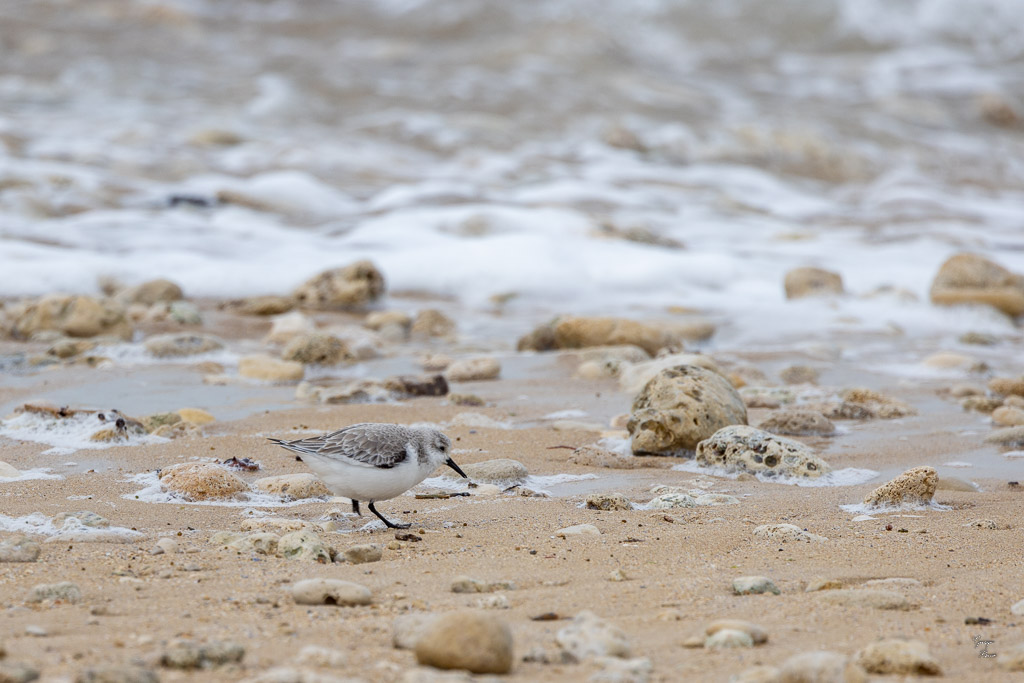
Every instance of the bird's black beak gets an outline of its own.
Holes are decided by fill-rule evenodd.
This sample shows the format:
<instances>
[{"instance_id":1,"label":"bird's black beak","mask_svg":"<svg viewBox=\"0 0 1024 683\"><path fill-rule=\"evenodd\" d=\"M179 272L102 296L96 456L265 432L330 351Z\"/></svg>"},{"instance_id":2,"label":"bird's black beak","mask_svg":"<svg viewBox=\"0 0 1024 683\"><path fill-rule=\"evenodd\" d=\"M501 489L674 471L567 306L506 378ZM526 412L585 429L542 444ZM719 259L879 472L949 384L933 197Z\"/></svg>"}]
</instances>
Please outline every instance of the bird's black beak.
<instances>
[{"instance_id":1,"label":"bird's black beak","mask_svg":"<svg viewBox=\"0 0 1024 683\"><path fill-rule=\"evenodd\" d=\"M463 477L468 479L468 477L456 463L449 457L445 462L446 465L450 467Z\"/></svg>"}]
</instances>

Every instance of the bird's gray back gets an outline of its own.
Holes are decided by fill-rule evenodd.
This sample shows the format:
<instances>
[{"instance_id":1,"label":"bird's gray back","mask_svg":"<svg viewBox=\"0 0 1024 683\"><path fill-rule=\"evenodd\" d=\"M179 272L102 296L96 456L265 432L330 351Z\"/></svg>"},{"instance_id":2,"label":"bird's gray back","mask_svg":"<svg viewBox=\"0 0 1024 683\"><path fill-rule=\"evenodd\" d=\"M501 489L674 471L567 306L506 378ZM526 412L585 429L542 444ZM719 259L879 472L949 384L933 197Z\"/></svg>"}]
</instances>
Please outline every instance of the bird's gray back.
<instances>
[{"instance_id":1,"label":"bird's gray back","mask_svg":"<svg viewBox=\"0 0 1024 683\"><path fill-rule=\"evenodd\" d=\"M408 446L414 441L419 444L414 430L400 425L377 423L363 423L349 426L327 434L287 443L290 449L324 457L337 457L359 464L385 469L395 466L409 459Z\"/></svg>"}]
</instances>

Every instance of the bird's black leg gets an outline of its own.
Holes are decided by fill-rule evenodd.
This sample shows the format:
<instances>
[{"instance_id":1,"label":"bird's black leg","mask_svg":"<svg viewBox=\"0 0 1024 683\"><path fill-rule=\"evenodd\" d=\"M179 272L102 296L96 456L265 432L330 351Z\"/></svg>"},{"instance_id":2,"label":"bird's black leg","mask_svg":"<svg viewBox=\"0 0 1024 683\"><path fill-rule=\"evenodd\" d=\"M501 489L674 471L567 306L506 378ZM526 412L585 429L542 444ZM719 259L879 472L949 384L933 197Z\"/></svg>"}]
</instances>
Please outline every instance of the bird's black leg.
<instances>
[{"instance_id":1,"label":"bird's black leg","mask_svg":"<svg viewBox=\"0 0 1024 683\"><path fill-rule=\"evenodd\" d=\"M401 529L411 528L411 523L402 523L396 524L389 521L379 512L375 509L373 500L368 505L370 511L380 519L388 528Z\"/></svg>"},{"instance_id":2,"label":"bird's black leg","mask_svg":"<svg viewBox=\"0 0 1024 683\"><path fill-rule=\"evenodd\" d=\"M353 512L359 516L361 516L360 508L358 500L353 499L351 502Z\"/></svg>"}]
</instances>

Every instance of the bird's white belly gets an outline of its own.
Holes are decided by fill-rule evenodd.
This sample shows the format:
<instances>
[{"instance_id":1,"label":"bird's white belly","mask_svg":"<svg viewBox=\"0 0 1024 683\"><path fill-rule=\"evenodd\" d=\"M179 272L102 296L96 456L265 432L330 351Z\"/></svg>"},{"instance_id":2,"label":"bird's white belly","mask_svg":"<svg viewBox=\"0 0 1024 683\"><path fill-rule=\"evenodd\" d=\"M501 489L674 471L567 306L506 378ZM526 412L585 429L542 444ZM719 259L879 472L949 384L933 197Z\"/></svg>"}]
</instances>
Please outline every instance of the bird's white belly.
<instances>
[{"instance_id":1,"label":"bird's white belly","mask_svg":"<svg viewBox=\"0 0 1024 683\"><path fill-rule=\"evenodd\" d=\"M430 470L419 467L416 462L405 462L395 467L386 469L349 464L341 460L310 454L303 454L302 459L335 495L363 501L386 500L400 495L422 481L430 474Z\"/></svg>"}]
</instances>

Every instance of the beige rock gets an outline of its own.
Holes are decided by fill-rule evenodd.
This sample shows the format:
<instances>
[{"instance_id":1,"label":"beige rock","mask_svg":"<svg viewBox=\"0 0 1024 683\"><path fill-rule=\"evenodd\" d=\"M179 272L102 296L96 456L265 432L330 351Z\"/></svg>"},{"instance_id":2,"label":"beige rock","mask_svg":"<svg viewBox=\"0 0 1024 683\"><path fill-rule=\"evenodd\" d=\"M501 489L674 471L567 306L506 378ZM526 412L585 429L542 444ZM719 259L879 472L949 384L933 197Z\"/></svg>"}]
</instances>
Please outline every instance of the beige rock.
<instances>
[{"instance_id":1,"label":"beige rock","mask_svg":"<svg viewBox=\"0 0 1024 683\"><path fill-rule=\"evenodd\" d=\"M1024 396L1024 377L1015 378L998 377L991 379L988 383L988 388L995 393L1006 396L1013 395L1020 396Z\"/></svg>"},{"instance_id":2,"label":"beige rock","mask_svg":"<svg viewBox=\"0 0 1024 683\"><path fill-rule=\"evenodd\" d=\"M295 301L288 297L273 295L264 295L244 299L233 303L239 313L247 315L265 316L278 315L291 311L295 305Z\"/></svg>"},{"instance_id":3,"label":"beige rock","mask_svg":"<svg viewBox=\"0 0 1024 683\"><path fill-rule=\"evenodd\" d=\"M794 299L813 296L841 295L845 293L841 276L836 273L815 267L800 267L787 272L784 279L785 294L787 299Z\"/></svg>"},{"instance_id":4,"label":"beige rock","mask_svg":"<svg viewBox=\"0 0 1024 683\"><path fill-rule=\"evenodd\" d=\"M759 429L781 435L805 435L822 436L835 434L835 426L828 418L818 411L802 409L785 409L771 412L758 426Z\"/></svg>"},{"instance_id":5,"label":"beige rock","mask_svg":"<svg viewBox=\"0 0 1024 683\"><path fill-rule=\"evenodd\" d=\"M624 632L612 623L595 615L589 611L583 611L576 615L570 624L556 632L556 643L576 661L582 661L592 658L605 656L628 658L631 653L631 646Z\"/></svg>"},{"instance_id":6,"label":"beige rock","mask_svg":"<svg viewBox=\"0 0 1024 683\"><path fill-rule=\"evenodd\" d=\"M735 578L732 584L733 592L738 595L759 594L770 593L776 595L780 595L780 590L770 578L762 576L744 576Z\"/></svg>"},{"instance_id":7,"label":"beige rock","mask_svg":"<svg viewBox=\"0 0 1024 683\"><path fill-rule=\"evenodd\" d=\"M511 630L504 621L489 613L472 610L461 610L441 615L424 626L422 636L416 641L415 650L417 661L421 664L442 669L466 669L473 673L488 673L503 674L511 671L513 663L513 642Z\"/></svg>"},{"instance_id":8,"label":"beige rock","mask_svg":"<svg viewBox=\"0 0 1024 683\"><path fill-rule=\"evenodd\" d=\"M691 365L684 365L664 370L654 377L634 399L631 416L627 426L632 439L632 451L638 455L662 454L667 455L679 454L696 448L699 442L710 437L718 430L729 425L747 424L746 408L738 393L726 379L716 373Z\"/></svg>"},{"instance_id":9,"label":"beige rock","mask_svg":"<svg viewBox=\"0 0 1024 683\"><path fill-rule=\"evenodd\" d=\"M290 591L294 600L297 604L351 606L370 604L373 599L372 592L364 586L351 582L336 579L318 578L300 580L292 586Z\"/></svg>"},{"instance_id":10,"label":"beige rock","mask_svg":"<svg viewBox=\"0 0 1024 683\"><path fill-rule=\"evenodd\" d=\"M310 335L318 332L313 319L298 311L294 311L281 315L275 316L272 320L272 327L265 340L267 343L284 345L288 343L292 338L302 335Z\"/></svg>"},{"instance_id":11,"label":"beige rock","mask_svg":"<svg viewBox=\"0 0 1024 683\"><path fill-rule=\"evenodd\" d=\"M519 461L504 458L484 461L476 463L470 463L462 464L461 467L471 481L478 483L490 483L505 486L520 485L524 484L529 473L528 469ZM460 475L449 469L444 472L444 477L452 479L461 479Z\"/></svg>"},{"instance_id":12,"label":"beige rock","mask_svg":"<svg viewBox=\"0 0 1024 683\"><path fill-rule=\"evenodd\" d=\"M132 328L126 317L124 306L111 299L97 299L86 296L73 296L61 294L49 294L34 300L29 300L7 306L5 310L10 326L10 334L17 339L27 339L38 333L49 331L59 332L71 337L89 337L105 335L127 340L131 338Z\"/></svg>"},{"instance_id":13,"label":"beige rock","mask_svg":"<svg viewBox=\"0 0 1024 683\"><path fill-rule=\"evenodd\" d=\"M936 676L942 675L941 666L929 651L928 645L922 641L893 638L872 643L857 652L853 660L866 671L873 674L921 675Z\"/></svg>"},{"instance_id":14,"label":"beige rock","mask_svg":"<svg viewBox=\"0 0 1024 683\"><path fill-rule=\"evenodd\" d=\"M558 320L541 324L532 331L517 340L517 351L549 351L559 349L555 336L555 328Z\"/></svg>"},{"instance_id":15,"label":"beige rock","mask_svg":"<svg viewBox=\"0 0 1024 683\"><path fill-rule=\"evenodd\" d=\"M301 307L319 309L331 309L361 307L378 299L385 292L385 282L382 274L371 262L363 260L344 267L324 271L299 287L293 294Z\"/></svg>"},{"instance_id":16,"label":"beige rock","mask_svg":"<svg viewBox=\"0 0 1024 683\"><path fill-rule=\"evenodd\" d=\"M343 555L344 560L351 564L360 564L376 562L381 560L383 556L383 547L379 544L372 543L370 544L359 544L351 546L345 549Z\"/></svg>"},{"instance_id":17,"label":"beige rock","mask_svg":"<svg viewBox=\"0 0 1024 683\"><path fill-rule=\"evenodd\" d=\"M716 373L725 377L725 373L710 356L696 353L680 353L678 354L667 354L651 360L630 364L622 363L617 370L620 389L626 393L635 395L643 389L645 385L664 370L684 365L696 366Z\"/></svg>"},{"instance_id":18,"label":"beige rock","mask_svg":"<svg viewBox=\"0 0 1024 683\"><path fill-rule=\"evenodd\" d=\"M425 631L428 624L438 618L438 614L419 612L413 612L398 616L393 623L393 634L392 641L394 648L411 650L415 649L416 644Z\"/></svg>"},{"instance_id":19,"label":"beige rock","mask_svg":"<svg viewBox=\"0 0 1024 683\"><path fill-rule=\"evenodd\" d=\"M912 415L916 415L916 410L907 404L875 391L864 388L851 388L842 392L843 403L838 414L825 413L828 417L833 418L861 419L870 418L895 419ZM847 417L842 414L844 410L849 412Z\"/></svg>"},{"instance_id":20,"label":"beige rock","mask_svg":"<svg viewBox=\"0 0 1024 683\"><path fill-rule=\"evenodd\" d=\"M449 382L464 382L496 379L500 375L501 367L500 362L492 357L479 357L475 358L456 360L448 367L444 374Z\"/></svg>"},{"instance_id":21,"label":"beige rock","mask_svg":"<svg viewBox=\"0 0 1024 683\"><path fill-rule=\"evenodd\" d=\"M383 383L385 388L400 397L429 396L443 396L449 393L449 384L442 374L427 375L403 375L386 378Z\"/></svg>"},{"instance_id":22,"label":"beige rock","mask_svg":"<svg viewBox=\"0 0 1024 683\"><path fill-rule=\"evenodd\" d=\"M809 532L793 524L784 523L782 524L774 524L760 525L753 530L753 536L778 542L820 542L827 541L827 538Z\"/></svg>"},{"instance_id":23,"label":"beige rock","mask_svg":"<svg viewBox=\"0 0 1024 683\"><path fill-rule=\"evenodd\" d=\"M264 354L256 354L239 358L239 373L242 377L273 382L288 382L301 380L304 374L304 367L301 362L280 360Z\"/></svg>"},{"instance_id":24,"label":"beige rock","mask_svg":"<svg viewBox=\"0 0 1024 683\"><path fill-rule=\"evenodd\" d=\"M917 467L909 470L883 485L877 488L864 498L864 503L871 506L898 506L905 503L915 505L929 504L932 500L938 481L938 476L936 470L930 467Z\"/></svg>"},{"instance_id":25,"label":"beige rock","mask_svg":"<svg viewBox=\"0 0 1024 683\"><path fill-rule=\"evenodd\" d=\"M778 670L777 676L773 683L867 683L868 677L865 671L850 658L838 653L826 651L816 651L797 654L787 659Z\"/></svg>"},{"instance_id":26,"label":"beige rock","mask_svg":"<svg viewBox=\"0 0 1024 683\"><path fill-rule=\"evenodd\" d=\"M70 358L81 354L91 350L96 347L96 343L90 340L74 339L63 339L53 344L47 351L47 354L62 359Z\"/></svg>"},{"instance_id":27,"label":"beige rock","mask_svg":"<svg viewBox=\"0 0 1024 683\"><path fill-rule=\"evenodd\" d=\"M799 442L745 425L732 425L719 430L709 438L700 442L696 449L696 462L704 466L725 468L729 470L738 470L770 476L787 476L807 478L816 478L831 471L831 467L810 448Z\"/></svg>"},{"instance_id":28,"label":"beige rock","mask_svg":"<svg viewBox=\"0 0 1024 683\"><path fill-rule=\"evenodd\" d=\"M628 510L632 509L632 505L628 499L620 493L607 492L589 494L586 498L585 505L587 509L592 509L609 511L622 510Z\"/></svg>"},{"instance_id":29,"label":"beige rock","mask_svg":"<svg viewBox=\"0 0 1024 683\"><path fill-rule=\"evenodd\" d=\"M1007 426L1019 426L1024 425L1024 409L1007 406L1002 406L992 411L992 421L994 425Z\"/></svg>"},{"instance_id":30,"label":"beige rock","mask_svg":"<svg viewBox=\"0 0 1024 683\"><path fill-rule=\"evenodd\" d=\"M1024 426L1014 426L995 430L984 438L984 443L990 443L1005 447L1011 447L1015 448L1024 445Z\"/></svg>"},{"instance_id":31,"label":"beige rock","mask_svg":"<svg viewBox=\"0 0 1024 683\"><path fill-rule=\"evenodd\" d=\"M568 349L599 346L630 345L638 346L653 356L662 348L682 345L683 340L680 335L663 325L646 324L627 319L617 318L585 317L571 317L560 320L554 327L554 335L557 348Z\"/></svg>"},{"instance_id":32,"label":"beige rock","mask_svg":"<svg viewBox=\"0 0 1024 683\"><path fill-rule=\"evenodd\" d=\"M181 419L189 423L200 426L215 422L217 420L210 413L204 410L196 408L180 408L177 412Z\"/></svg>"},{"instance_id":33,"label":"beige rock","mask_svg":"<svg viewBox=\"0 0 1024 683\"><path fill-rule=\"evenodd\" d=\"M324 483L314 475L309 473L297 473L260 478L253 482L253 486L260 491L286 497L296 500L318 497L331 496L330 492Z\"/></svg>"},{"instance_id":34,"label":"beige rock","mask_svg":"<svg viewBox=\"0 0 1024 683\"><path fill-rule=\"evenodd\" d=\"M170 334L158 335L148 338L144 344L146 351L158 358L165 358L180 357L211 352L221 349L225 346L221 340L210 335L187 333L189 334Z\"/></svg>"},{"instance_id":35,"label":"beige rock","mask_svg":"<svg viewBox=\"0 0 1024 683\"><path fill-rule=\"evenodd\" d=\"M819 371L813 367L802 365L794 365L784 368L780 373L780 378L786 384L792 385L807 384L816 384L819 377Z\"/></svg>"},{"instance_id":36,"label":"beige rock","mask_svg":"<svg viewBox=\"0 0 1024 683\"><path fill-rule=\"evenodd\" d=\"M278 555L279 551L280 536L276 534L268 532L254 532L230 539L225 545L229 548L245 554L252 554L274 556Z\"/></svg>"},{"instance_id":37,"label":"beige rock","mask_svg":"<svg viewBox=\"0 0 1024 683\"><path fill-rule=\"evenodd\" d=\"M437 337L448 338L454 336L456 329L456 323L438 309L425 309L418 312L411 326L411 332L414 336L423 337Z\"/></svg>"},{"instance_id":38,"label":"beige rock","mask_svg":"<svg viewBox=\"0 0 1024 683\"><path fill-rule=\"evenodd\" d=\"M678 492L670 492L659 495L647 503L647 508L653 510L659 510L677 508L689 508L696 507L696 501L693 497L686 493Z\"/></svg>"},{"instance_id":39,"label":"beige rock","mask_svg":"<svg viewBox=\"0 0 1024 683\"><path fill-rule=\"evenodd\" d=\"M35 562L38 558L41 552L41 548L38 543L25 536L15 536L0 540L0 563L7 562Z\"/></svg>"},{"instance_id":40,"label":"beige rock","mask_svg":"<svg viewBox=\"0 0 1024 683\"><path fill-rule=\"evenodd\" d=\"M161 484L170 490L180 494L190 500L201 501L234 498L238 493L249 490L245 482L222 466L208 463L181 463L164 468L158 473Z\"/></svg>"},{"instance_id":41,"label":"beige rock","mask_svg":"<svg viewBox=\"0 0 1024 683\"><path fill-rule=\"evenodd\" d=\"M805 592L815 592L825 590L835 590L843 588L843 582L838 579L832 579L818 578L808 582L805 588Z\"/></svg>"},{"instance_id":42,"label":"beige rock","mask_svg":"<svg viewBox=\"0 0 1024 683\"><path fill-rule=\"evenodd\" d=\"M393 342L401 342L406 340L410 334L413 319L407 314L401 311L375 311L367 315L363 322L364 326L380 334L383 338Z\"/></svg>"},{"instance_id":43,"label":"beige rock","mask_svg":"<svg viewBox=\"0 0 1024 683\"><path fill-rule=\"evenodd\" d=\"M779 668L765 665L757 665L744 670L730 679L730 683L778 683ZM806 683L806 682L801 679L801 683Z\"/></svg>"},{"instance_id":44,"label":"beige rock","mask_svg":"<svg viewBox=\"0 0 1024 683\"><path fill-rule=\"evenodd\" d=\"M453 579L450 590L454 593L466 594L464 593L491 593L504 590L516 590L518 587L514 582L506 580L492 581L484 581L466 576L458 576Z\"/></svg>"},{"instance_id":45,"label":"beige rock","mask_svg":"<svg viewBox=\"0 0 1024 683\"><path fill-rule=\"evenodd\" d=\"M940 268L933 281L930 292L932 302L941 305L952 305L972 303L989 305L1010 316L1017 316L1024 313L1024 278L981 256L970 253L958 253L948 259Z\"/></svg>"},{"instance_id":46,"label":"beige rock","mask_svg":"<svg viewBox=\"0 0 1024 683\"><path fill-rule=\"evenodd\" d=\"M709 650L753 647L754 643L750 635L744 631L732 629L724 628L718 630L713 634L706 637L704 643L704 647Z\"/></svg>"},{"instance_id":47,"label":"beige rock","mask_svg":"<svg viewBox=\"0 0 1024 683\"><path fill-rule=\"evenodd\" d=\"M995 397L981 396L969 396L961 399L961 405L964 411L973 411L981 413L991 413L997 408L1001 407L1004 403L1003 399Z\"/></svg>"},{"instance_id":48,"label":"beige rock","mask_svg":"<svg viewBox=\"0 0 1024 683\"><path fill-rule=\"evenodd\" d=\"M6 462L0 461L0 478L17 478L21 476L21 472L16 468Z\"/></svg>"},{"instance_id":49,"label":"beige rock","mask_svg":"<svg viewBox=\"0 0 1024 683\"><path fill-rule=\"evenodd\" d=\"M323 531L323 528L318 524L306 520L269 517L243 520L240 526L241 530L246 532L253 531L269 531L281 534L294 531L305 530L309 530L315 532Z\"/></svg>"},{"instance_id":50,"label":"beige rock","mask_svg":"<svg viewBox=\"0 0 1024 683\"><path fill-rule=\"evenodd\" d=\"M305 529L284 534L278 541L278 554L288 560L305 561L312 561L324 564L330 564L332 560L328 551L317 533L308 529Z\"/></svg>"},{"instance_id":51,"label":"beige rock","mask_svg":"<svg viewBox=\"0 0 1024 683\"><path fill-rule=\"evenodd\" d=\"M977 360L970 356L963 354L951 352L938 352L930 355L922 360L922 365L933 368L942 369L968 369L976 364Z\"/></svg>"},{"instance_id":52,"label":"beige rock","mask_svg":"<svg viewBox=\"0 0 1024 683\"><path fill-rule=\"evenodd\" d=\"M126 303L136 303L148 306L161 302L171 302L180 300L184 298L181 287L172 281L165 279L155 279L123 290L117 295L118 299Z\"/></svg>"},{"instance_id":53,"label":"beige rock","mask_svg":"<svg viewBox=\"0 0 1024 683\"><path fill-rule=\"evenodd\" d=\"M282 358L287 361L295 361L303 364L334 365L353 359L346 344L339 338L329 334L316 333L295 335L286 345L282 353Z\"/></svg>"},{"instance_id":54,"label":"beige rock","mask_svg":"<svg viewBox=\"0 0 1024 683\"><path fill-rule=\"evenodd\" d=\"M881 589L840 589L819 592L820 599L833 604L866 607L885 610L905 610L910 609L911 605L903 595L894 591Z\"/></svg>"},{"instance_id":55,"label":"beige rock","mask_svg":"<svg viewBox=\"0 0 1024 683\"><path fill-rule=\"evenodd\" d=\"M29 603L38 603L46 601L58 601L70 604L76 604L81 601L82 595L81 590L78 585L72 582L65 581L51 584L39 584L33 587L25 597L25 601Z\"/></svg>"},{"instance_id":56,"label":"beige rock","mask_svg":"<svg viewBox=\"0 0 1024 683\"><path fill-rule=\"evenodd\" d=\"M579 536L596 536L601 534L600 530L595 526L590 524L581 524L563 528L555 532L556 536L563 538Z\"/></svg>"},{"instance_id":57,"label":"beige rock","mask_svg":"<svg viewBox=\"0 0 1024 683\"><path fill-rule=\"evenodd\" d=\"M713 622L708 625L705 630L705 635L710 636L721 630L736 630L747 633L750 637L754 645L762 644L768 641L768 634L766 630L756 624L748 621L736 619L721 619Z\"/></svg>"},{"instance_id":58,"label":"beige rock","mask_svg":"<svg viewBox=\"0 0 1024 683\"><path fill-rule=\"evenodd\" d=\"M154 433L165 427L172 427L183 422L183 419L179 413L175 412L160 413L147 416L141 419L142 426L150 433Z\"/></svg>"}]
</instances>

